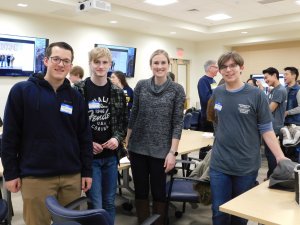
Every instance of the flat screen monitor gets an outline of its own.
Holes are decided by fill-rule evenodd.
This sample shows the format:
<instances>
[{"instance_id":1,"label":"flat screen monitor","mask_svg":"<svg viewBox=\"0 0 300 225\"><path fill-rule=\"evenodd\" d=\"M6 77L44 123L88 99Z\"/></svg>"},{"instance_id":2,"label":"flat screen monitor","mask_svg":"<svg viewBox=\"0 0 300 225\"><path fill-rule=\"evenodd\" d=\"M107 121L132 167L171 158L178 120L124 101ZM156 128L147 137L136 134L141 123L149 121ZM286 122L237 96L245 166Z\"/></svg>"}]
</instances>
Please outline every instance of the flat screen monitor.
<instances>
[{"instance_id":1,"label":"flat screen monitor","mask_svg":"<svg viewBox=\"0 0 300 225\"><path fill-rule=\"evenodd\" d=\"M125 75L127 77L134 77L135 69L136 52L136 48L131 47L119 46L115 45L95 44L95 47L103 47L107 48L111 51L112 57L112 65L110 69L109 68L108 76L109 76L115 71L122 71Z\"/></svg>"},{"instance_id":2,"label":"flat screen monitor","mask_svg":"<svg viewBox=\"0 0 300 225\"><path fill-rule=\"evenodd\" d=\"M49 43L49 40L45 38L30 37L0 34L0 76L29 76L34 73L45 73L46 68L45 67L43 61L45 55L45 51Z\"/></svg>"},{"instance_id":3,"label":"flat screen monitor","mask_svg":"<svg viewBox=\"0 0 300 225\"><path fill-rule=\"evenodd\" d=\"M251 78L255 78L256 80L260 81L264 88L264 90L267 94L269 86L267 84L264 79L264 75L262 74L251 74L250 76ZM286 86L285 82L284 81L284 75L283 73L279 73L279 80L282 86Z\"/></svg>"}]
</instances>

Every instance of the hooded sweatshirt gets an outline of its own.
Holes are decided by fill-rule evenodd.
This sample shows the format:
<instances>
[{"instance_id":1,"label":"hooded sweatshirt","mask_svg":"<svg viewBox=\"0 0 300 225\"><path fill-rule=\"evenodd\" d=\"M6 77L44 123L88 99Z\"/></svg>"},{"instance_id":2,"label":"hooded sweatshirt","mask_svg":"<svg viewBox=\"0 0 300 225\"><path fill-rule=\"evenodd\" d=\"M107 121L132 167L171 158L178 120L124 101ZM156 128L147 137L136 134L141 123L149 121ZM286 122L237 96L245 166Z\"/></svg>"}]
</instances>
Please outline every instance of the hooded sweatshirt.
<instances>
[{"instance_id":1,"label":"hooded sweatshirt","mask_svg":"<svg viewBox=\"0 0 300 225\"><path fill-rule=\"evenodd\" d=\"M92 143L91 132L83 99L79 93L71 88L69 81L65 79L63 84L55 92L51 85L41 76L37 75L33 75L26 81L20 82L14 85L9 94L6 105L4 118L2 160L5 180L7 181L28 176L45 177L81 173L82 177L91 177L92 173L91 167L93 158L92 151Z\"/></svg>"}]
</instances>

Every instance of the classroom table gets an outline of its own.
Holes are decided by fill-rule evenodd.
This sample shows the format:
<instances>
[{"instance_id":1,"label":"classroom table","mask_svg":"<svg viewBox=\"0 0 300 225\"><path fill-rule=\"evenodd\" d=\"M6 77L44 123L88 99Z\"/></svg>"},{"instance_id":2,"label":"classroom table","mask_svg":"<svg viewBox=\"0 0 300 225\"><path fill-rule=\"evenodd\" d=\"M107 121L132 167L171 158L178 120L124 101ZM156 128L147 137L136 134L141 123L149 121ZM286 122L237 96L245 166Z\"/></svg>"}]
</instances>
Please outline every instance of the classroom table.
<instances>
[{"instance_id":1,"label":"classroom table","mask_svg":"<svg viewBox=\"0 0 300 225\"><path fill-rule=\"evenodd\" d=\"M123 180L122 184L118 185L118 188L124 188L128 190L129 192L134 193L134 190L130 187L129 182L130 184L130 177L129 173L130 167L130 163L122 163L118 166L118 170L121 171L122 171Z\"/></svg>"},{"instance_id":2,"label":"classroom table","mask_svg":"<svg viewBox=\"0 0 300 225\"><path fill-rule=\"evenodd\" d=\"M195 151L197 151L202 147L204 147L208 145L212 145L214 140L211 133L207 133L199 131L191 130L183 130L182 132L181 139L179 143L178 152L179 155L185 155Z\"/></svg>"},{"instance_id":3,"label":"classroom table","mask_svg":"<svg viewBox=\"0 0 300 225\"><path fill-rule=\"evenodd\" d=\"M256 222L267 225L300 225L300 207L295 200L295 192L291 192L268 188L269 182L270 181L266 181L261 184L255 187L239 196L220 206L220 211L247 219Z\"/></svg>"}]
</instances>

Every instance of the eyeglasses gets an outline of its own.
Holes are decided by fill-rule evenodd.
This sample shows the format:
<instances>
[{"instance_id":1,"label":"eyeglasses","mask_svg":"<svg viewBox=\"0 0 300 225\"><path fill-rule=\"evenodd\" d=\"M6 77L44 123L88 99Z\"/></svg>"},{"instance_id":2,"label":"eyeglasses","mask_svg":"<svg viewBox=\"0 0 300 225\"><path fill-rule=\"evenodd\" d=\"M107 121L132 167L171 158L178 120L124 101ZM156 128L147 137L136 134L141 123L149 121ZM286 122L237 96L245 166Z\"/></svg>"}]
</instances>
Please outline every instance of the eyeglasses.
<instances>
[{"instance_id":1,"label":"eyeglasses","mask_svg":"<svg viewBox=\"0 0 300 225\"><path fill-rule=\"evenodd\" d=\"M211 67L217 69L218 69L218 66L215 66L213 65L209 67Z\"/></svg>"},{"instance_id":2,"label":"eyeglasses","mask_svg":"<svg viewBox=\"0 0 300 225\"><path fill-rule=\"evenodd\" d=\"M231 65L226 66L228 65L222 65L220 68L220 70L227 70L228 67L230 70L236 69L235 68L239 65L235 64L229 64Z\"/></svg>"},{"instance_id":3,"label":"eyeglasses","mask_svg":"<svg viewBox=\"0 0 300 225\"><path fill-rule=\"evenodd\" d=\"M64 66L68 66L72 64L72 61L68 59L62 59L58 57L54 56L55 57L49 57L52 63L55 64L60 64L62 61Z\"/></svg>"}]
</instances>

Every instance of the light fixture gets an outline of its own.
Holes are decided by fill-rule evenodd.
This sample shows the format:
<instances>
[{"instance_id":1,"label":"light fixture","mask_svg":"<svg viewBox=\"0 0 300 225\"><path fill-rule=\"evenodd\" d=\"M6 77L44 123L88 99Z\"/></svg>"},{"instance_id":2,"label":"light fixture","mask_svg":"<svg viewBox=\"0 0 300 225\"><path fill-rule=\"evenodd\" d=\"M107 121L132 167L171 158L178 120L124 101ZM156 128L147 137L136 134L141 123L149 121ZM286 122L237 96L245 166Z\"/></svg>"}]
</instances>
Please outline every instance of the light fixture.
<instances>
[{"instance_id":1,"label":"light fixture","mask_svg":"<svg viewBox=\"0 0 300 225\"><path fill-rule=\"evenodd\" d=\"M300 5L300 0L296 0L295 3L298 5Z\"/></svg>"},{"instance_id":2,"label":"light fixture","mask_svg":"<svg viewBox=\"0 0 300 225\"><path fill-rule=\"evenodd\" d=\"M245 31L242 31L241 34L247 34L249 32Z\"/></svg>"},{"instance_id":3,"label":"light fixture","mask_svg":"<svg viewBox=\"0 0 300 225\"><path fill-rule=\"evenodd\" d=\"M178 1L176 0L145 0L144 3L145 3L158 6L163 6L175 3Z\"/></svg>"},{"instance_id":4,"label":"light fixture","mask_svg":"<svg viewBox=\"0 0 300 225\"><path fill-rule=\"evenodd\" d=\"M115 20L113 20L109 22L112 24L117 24L119 22Z\"/></svg>"},{"instance_id":5,"label":"light fixture","mask_svg":"<svg viewBox=\"0 0 300 225\"><path fill-rule=\"evenodd\" d=\"M211 20L216 21L218 21L228 19L233 17L231 17L225 14L215 14L207 17L204 18Z\"/></svg>"},{"instance_id":6,"label":"light fixture","mask_svg":"<svg viewBox=\"0 0 300 225\"><path fill-rule=\"evenodd\" d=\"M18 3L17 6L22 7L24 8L28 6L28 4L20 3Z\"/></svg>"}]
</instances>

